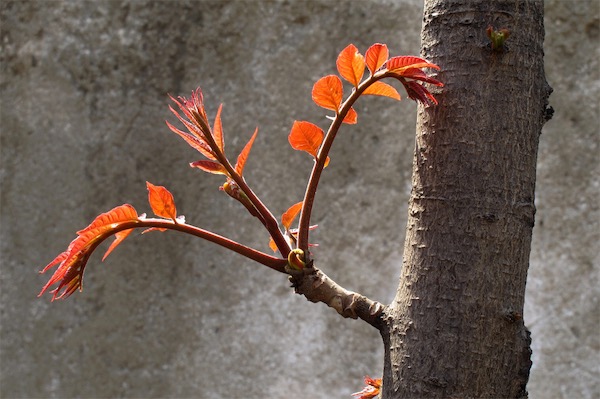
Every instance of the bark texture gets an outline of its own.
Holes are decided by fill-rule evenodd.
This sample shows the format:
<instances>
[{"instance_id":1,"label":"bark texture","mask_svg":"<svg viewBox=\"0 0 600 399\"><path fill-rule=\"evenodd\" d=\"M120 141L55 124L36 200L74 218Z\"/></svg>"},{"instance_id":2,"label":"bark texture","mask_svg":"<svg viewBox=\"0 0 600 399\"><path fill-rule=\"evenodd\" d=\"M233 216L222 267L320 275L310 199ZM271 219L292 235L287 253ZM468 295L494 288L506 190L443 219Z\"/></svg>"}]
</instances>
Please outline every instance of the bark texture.
<instances>
[{"instance_id":1,"label":"bark texture","mask_svg":"<svg viewBox=\"0 0 600 399\"><path fill-rule=\"evenodd\" d=\"M442 67L438 78L447 85L436 95L441 105L419 110L405 253L400 284L394 301L385 312L382 334L386 352L382 398L448 397L453 398L485 397L504 398L525 397L530 367L530 335L522 319L525 289L535 211L534 196L538 142L543 124L549 118L548 97L551 91L545 79L543 64L543 1L427 0L425 6L422 33L422 56ZM493 51L485 30L489 25L510 30L510 36L500 51Z\"/></svg>"}]
</instances>

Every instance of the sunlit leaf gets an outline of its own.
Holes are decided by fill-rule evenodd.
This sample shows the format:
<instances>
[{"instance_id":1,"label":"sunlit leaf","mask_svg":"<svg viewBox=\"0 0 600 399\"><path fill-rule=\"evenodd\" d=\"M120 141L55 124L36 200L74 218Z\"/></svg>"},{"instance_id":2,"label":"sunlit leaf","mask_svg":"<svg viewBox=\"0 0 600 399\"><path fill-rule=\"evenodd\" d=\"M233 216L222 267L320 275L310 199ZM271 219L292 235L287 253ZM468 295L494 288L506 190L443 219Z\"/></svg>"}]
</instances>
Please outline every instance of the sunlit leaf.
<instances>
[{"instance_id":1,"label":"sunlit leaf","mask_svg":"<svg viewBox=\"0 0 600 399\"><path fill-rule=\"evenodd\" d=\"M190 163L190 166L193 167L198 168L206 172L216 174L220 174L227 175L227 170L219 163L214 161L204 160L201 160Z\"/></svg>"},{"instance_id":2,"label":"sunlit leaf","mask_svg":"<svg viewBox=\"0 0 600 399\"><path fill-rule=\"evenodd\" d=\"M124 204L98 216L85 228L77 232L77 238L72 241L66 251L60 254L39 273L43 273L58 265L57 269L38 295L39 297L54 284L59 283L58 287L51 291L54 300L68 296L81 287L84 269L93 249L103 240L110 235L124 223L138 220L137 212L130 204ZM129 234L125 233L117 237L118 242L111 245L104 258ZM130 229L121 231L122 233Z\"/></svg>"},{"instance_id":3,"label":"sunlit leaf","mask_svg":"<svg viewBox=\"0 0 600 399\"><path fill-rule=\"evenodd\" d=\"M303 202L301 201L291 206L287 211L283 213L281 220L282 220L282 223L286 230L289 230L292 223L302 208L302 206Z\"/></svg>"},{"instance_id":4,"label":"sunlit leaf","mask_svg":"<svg viewBox=\"0 0 600 399\"><path fill-rule=\"evenodd\" d=\"M369 70L372 74L383 65L389 56L387 45L379 43L375 43L367 50L365 54L366 64Z\"/></svg>"},{"instance_id":5,"label":"sunlit leaf","mask_svg":"<svg viewBox=\"0 0 600 399\"><path fill-rule=\"evenodd\" d=\"M191 94L189 98L179 96L176 100L173 96L169 95L172 101L174 101L190 122L201 127L208 127L208 122L203 101L203 95L199 87ZM185 120L181 116L170 107L180 120Z\"/></svg>"},{"instance_id":6,"label":"sunlit leaf","mask_svg":"<svg viewBox=\"0 0 600 399\"><path fill-rule=\"evenodd\" d=\"M365 95L375 95L389 97L395 99L399 101L401 99L400 95L396 89L390 85L386 83L380 81L376 81L366 89L363 93Z\"/></svg>"},{"instance_id":7,"label":"sunlit leaf","mask_svg":"<svg viewBox=\"0 0 600 399\"><path fill-rule=\"evenodd\" d=\"M317 126L309 122L303 121L295 121L288 138L290 144L294 149L307 152L316 158L320 146L322 143L324 136L323 130Z\"/></svg>"},{"instance_id":8,"label":"sunlit leaf","mask_svg":"<svg viewBox=\"0 0 600 399\"><path fill-rule=\"evenodd\" d=\"M103 262L113 250L134 230L132 229L128 229L119 232L115 234L115 239L111 244L104 255L102 259Z\"/></svg>"},{"instance_id":9,"label":"sunlit leaf","mask_svg":"<svg viewBox=\"0 0 600 399\"><path fill-rule=\"evenodd\" d=\"M152 209L155 214L160 217L169 218L175 221L176 219L176 209L173 197L171 193L163 186L156 186L148 182L146 182L149 195L149 202Z\"/></svg>"},{"instance_id":10,"label":"sunlit leaf","mask_svg":"<svg viewBox=\"0 0 600 399\"><path fill-rule=\"evenodd\" d=\"M356 124L357 122L357 114L355 110L351 107L344 118L343 123L350 124Z\"/></svg>"},{"instance_id":11,"label":"sunlit leaf","mask_svg":"<svg viewBox=\"0 0 600 399\"><path fill-rule=\"evenodd\" d=\"M220 104L216 114L213 129L213 136L216 143L221 152L224 152L224 140L222 126L221 117L221 113L223 104Z\"/></svg>"},{"instance_id":12,"label":"sunlit leaf","mask_svg":"<svg viewBox=\"0 0 600 399\"><path fill-rule=\"evenodd\" d=\"M382 378L374 379L368 376L364 376L364 381L366 385L362 391L353 393L350 395L360 397L357 399L373 399L379 396L382 384Z\"/></svg>"},{"instance_id":13,"label":"sunlit leaf","mask_svg":"<svg viewBox=\"0 0 600 399\"><path fill-rule=\"evenodd\" d=\"M404 76L404 72L408 69L415 68L431 68L439 70L441 68L435 64L430 63L424 59L414 56L399 56L390 58L387 62L386 66L389 71L401 76Z\"/></svg>"},{"instance_id":14,"label":"sunlit leaf","mask_svg":"<svg viewBox=\"0 0 600 399\"><path fill-rule=\"evenodd\" d=\"M272 252L277 252L278 250L278 248L273 238L271 237L270 236L269 245L270 249L274 251Z\"/></svg>"},{"instance_id":15,"label":"sunlit leaf","mask_svg":"<svg viewBox=\"0 0 600 399\"><path fill-rule=\"evenodd\" d=\"M217 160L212 150L208 144L202 139L198 136L187 133L182 131L166 121L166 123L170 130L177 134L188 143L191 147L195 149L208 158L212 160Z\"/></svg>"},{"instance_id":16,"label":"sunlit leaf","mask_svg":"<svg viewBox=\"0 0 600 399\"><path fill-rule=\"evenodd\" d=\"M315 103L321 107L335 111L337 113L342 102L343 92L342 82L338 76L334 75L329 75L320 79L314 84L312 92L312 97Z\"/></svg>"},{"instance_id":17,"label":"sunlit leaf","mask_svg":"<svg viewBox=\"0 0 600 399\"><path fill-rule=\"evenodd\" d=\"M361 80L364 73L365 65L365 60L363 55L359 53L357 47L351 44L339 53L336 63L337 68L340 75L354 86L357 87Z\"/></svg>"},{"instance_id":18,"label":"sunlit leaf","mask_svg":"<svg viewBox=\"0 0 600 399\"><path fill-rule=\"evenodd\" d=\"M98 215L90 225L76 233L80 236L97 236L114 228L116 224L128 221L133 221L138 219L136 210L130 204L126 204L116 207L109 211Z\"/></svg>"},{"instance_id":19,"label":"sunlit leaf","mask_svg":"<svg viewBox=\"0 0 600 399\"><path fill-rule=\"evenodd\" d=\"M241 152L238 157L236 162L235 169L240 176L243 175L243 170L252 147L255 140L258 132L258 128L256 128L254 133Z\"/></svg>"}]
</instances>

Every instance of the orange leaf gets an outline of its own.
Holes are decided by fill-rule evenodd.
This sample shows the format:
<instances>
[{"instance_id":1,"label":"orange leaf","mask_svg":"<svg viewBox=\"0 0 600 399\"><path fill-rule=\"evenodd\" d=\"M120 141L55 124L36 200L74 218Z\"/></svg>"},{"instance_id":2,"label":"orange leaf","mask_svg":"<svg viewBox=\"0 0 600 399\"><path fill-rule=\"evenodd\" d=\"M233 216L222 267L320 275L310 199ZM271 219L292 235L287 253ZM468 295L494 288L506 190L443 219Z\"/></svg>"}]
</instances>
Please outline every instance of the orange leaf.
<instances>
[{"instance_id":1,"label":"orange leaf","mask_svg":"<svg viewBox=\"0 0 600 399\"><path fill-rule=\"evenodd\" d=\"M380 68L385 62L389 58L389 53L387 45L379 43L375 43L367 50L365 56L366 60L366 64L371 74L374 74L376 70Z\"/></svg>"},{"instance_id":2,"label":"orange leaf","mask_svg":"<svg viewBox=\"0 0 600 399\"><path fill-rule=\"evenodd\" d=\"M227 171L220 163L212 161L204 160L200 160L195 162L190 163L190 166L198 168L206 172L216 174L220 174L227 175Z\"/></svg>"},{"instance_id":3,"label":"orange leaf","mask_svg":"<svg viewBox=\"0 0 600 399\"><path fill-rule=\"evenodd\" d=\"M397 56L389 59L386 66L389 71L397 74L404 77L403 73L408 69L415 68L431 68L439 70L441 68L434 64L427 62L426 60L419 57L411 56Z\"/></svg>"},{"instance_id":4,"label":"orange leaf","mask_svg":"<svg viewBox=\"0 0 600 399\"><path fill-rule=\"evenodd\" d=\"M119 232L115 234L115 239L109 247L104 255L102 259L103 262L111 252L133 231L133 229L128 229Z\"/></svg>"},{"instance_id":5,"label":"orange leaf","mask_svg":"<svg viewBox=\"0 0 600 399\"><path fill-rule=\"evenodd\" d=\"M140 234L145 234L149 232L156 231L163 232L167 230L166 228L151 227L151 228L146 229Z\"/></svg>"},{"instance_id":6,"label":"orange leaf","mask_svg":"<svg viewBox=\"0 0 600 399\"><path fill-rule=\"evenodd\" d=\"M97 236L114 228L113 224L116 224L128 221L133 221L138 219L137 213L133 207L129 204L125 204L120 206L116 207L109 211L98 215L91 224L82 230L81 230L76 233L80 236L85 236L90 235Z\"/></svg>"},{"instance_id":7,"label":"orange leaf","mask_svg":"<svg viewBox=\"0 0 600 399\"><path fill-rule=\"evenodd\" d=\"M295 121L288 138L290 144L294 149L307 152L316 158L319 148L322 143L324 136L324 131L317 126L309 122L303 121Z\"/></svg>"},{"instance_id":8,"label":"orange leaf","mask_svg":"<svg viewBox=\"0 0 600 399\"><path fill-rule=\"evenodd\" d=\"M357 114L355 110L351 107L345 117L343 121L343 123L350 124L356 124L357 122Z\"/></svg>"},{"instance_id":9,"label":"orange leaf","mask_svg":"<svg viewBox=\"0 0 600 399\"><path fill-rule=\"evenodd\" d=\"M376 81L365 90L362 94L369 95L374 95L390 97L399 101L401 99L400 95L396 89L390 85L386 83L380 81Z\"/></svg>"},{"instance_id":10,"label":"orange leaf","mask_svg":"<svg viewBox=\"0 0 600 399\"><path fill-rule=\"evenodd\" d=\"M224 152L224 141L222 127L221 117L220 117L222 109L223 104L220 104L215 119L213 127L213 136L216 143L221 152Z\"/></svg>"},{"instance_id":11,"label":"orange leaf","mask_svg":"<svg viewBox=\"0 0 600 399\"><path fill-rule=\"evenodd\" d=\"M182 131L166 121L166 123L170 130L177 134L188 143L191 147L195 149L208 158L214 160L216 159L214 153L208 144L204 141L203 137L202 140L199 135L193 135ZM196 128L191 127L187 128L194 129Z\"/></svg>"},{"instance_id":12,"label":"orange leaf","mask_svg":"<svg viewBox=\"0 0 600 399\"><path fill-rule=\"evenodd\" d=\"M59 283L58 287L52 291L53 295L53 300L68 296L81 287L83 274L88 259L95 247L124 222L138 221L138 214L130 204L124 204L98 216L85 228L77 232L78 237L71 242L66 251L60 254L39 273L43 273L58 264L57 269L38 295L39 297L54 284ZM119 243L129 234L119 234L131 229L116 233ZM119 244L112 243L104 258Z\"/></svg>"},{"instance_id":13,"label":"orange leaf","mask_svg":"<svg viewBox=\"0 0 600 399\"><path fill-rule=\"evenodd\" d=\"M273 251L273 252L277 252L278 250L278 248L273 238L271 237L270 236L269 245L270 249L274 250Z\"/></svg>"},{"instance_id":14,"label":"orange leaf","mask_svg":"<svg viewBox=\"0 0 600 399\"><path fill-rule=\"evenodd\" d=\"M337 113L342 102L343 92L342 82L338 76L334 75L329 75L320 79L314 84L312 92L312 97L315 103L321 107L335 111Z\"/></svg>"},{"instance_id":15,"label":"orange leaf","mask_svg":"<svg viewBox=\"0 0 600 399\"><path fill-rule=\"evenodd\" d=\"M351 394L351 396L359 396L359 399L373 399L378 396L379 396L382 384L382 378L374 379L368 376L364 376L364 381L366 385L362 391Z\"/></svg>"},{"instance_id":16,"label":"orange leaf","mask_svg":"<svg viewBox=\"0 0 600 399\"><path fill-rule=\"evenodd\" d=\"M357 87L364 73L365 64L365 60L363 55L359 53L357 47L351 44L339 53L336 63L337 68L340 75L354 86Z\"/></svg>"},{"instance_id":17,"label":"orange leaf","mask_svg":"<svg viewBox=\"0 0 600 399\"><path fill-rule=\"evenodd\" d=\"M156 186L146 181L149 194L149 202L152 209L155 214L160 217L173 219L175 222L176 218L176 208L174 202L173 196L165 187L161 186Z\"/></svg>"},{"instance_id":18,"label":"orange leaf","mask_svg":"<svg viewBox=\"0 0 600 399\"><path fill-rule=\"evenodd\" d=\"M282 223L286 230L289 230L292 223L300 211L302 207L303 202L298 202L290 207L285 213L284 212L281 219Z\"/></svg>"},{"instance_id":19,"label":"orange leaf","mask_svg":"<svg viewBox=\"0 0 600 399\"><path fill-rule=\"evenodd\" d=\"M258 132L258 128L256 128L254 133L241 152L238 157L236 162L235 169L240 176L242 176L244 167L256 137Z\"/></svg>"}]
</instances>

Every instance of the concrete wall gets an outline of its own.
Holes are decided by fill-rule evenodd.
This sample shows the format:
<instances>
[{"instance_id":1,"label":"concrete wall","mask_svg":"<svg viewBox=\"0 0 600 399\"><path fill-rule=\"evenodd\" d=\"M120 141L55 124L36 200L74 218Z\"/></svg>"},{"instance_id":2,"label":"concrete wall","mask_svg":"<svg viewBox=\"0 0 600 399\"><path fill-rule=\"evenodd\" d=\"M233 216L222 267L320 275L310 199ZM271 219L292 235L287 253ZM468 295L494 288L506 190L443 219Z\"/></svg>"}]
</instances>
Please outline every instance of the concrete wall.
<instances>
[{"instance_id":1,"label":"concrete wall","mask_svg":"<svg viewBox=\"0 0 600 399\"><path fill-rule=\"evenodd\" d=\"M171 119L166 94L187 95L198 85L202 86L211 119L221 101L228 151L236 155L258 124L260 133L246 168L248 181L278 215L301 198L312 160L288 147L287 136L294 118L327 124L322 112L310 100L311 85L319 77L335 71L335 55L351 41L364 51L372 42L387 42L393 54L418 54L422 4L419 0L315 1L246 1L108 2L2 1L1 14L1 353L0 396L7 398L140 398L283 398L344 398L361 387L363 374L378 376L382 371L382 346L377 332L362 322L343 320L332 311L291 294L286 278L201 240L173 233L133 235L102 264L97 254L89 263L84 292L54 303L35 297L48 277L35 273L62 250L95 215L126 202L148 213L145 180L169 186L188 221L267 250L267 237L255 219L217 189L222 180L186 166L200 157L167 129L163 120ZM591 398L600 394L598 366L598 194L599 190L598 141L598 2L548 0L546 14L547 77L555 91L550 101L557 112L540 139L537 212L525 317L533 333L534 364L529 388L532 398ZM415 103L367 97L358 103L359 125L344 128L332 151L332 163L325 173L313 220L320 226L312 238L322 246L315 252L321 267L343 285L387 303L393 298L399 272L406 213L405 204L408 196L414 135Z\"/></svg>"}]
</instances>

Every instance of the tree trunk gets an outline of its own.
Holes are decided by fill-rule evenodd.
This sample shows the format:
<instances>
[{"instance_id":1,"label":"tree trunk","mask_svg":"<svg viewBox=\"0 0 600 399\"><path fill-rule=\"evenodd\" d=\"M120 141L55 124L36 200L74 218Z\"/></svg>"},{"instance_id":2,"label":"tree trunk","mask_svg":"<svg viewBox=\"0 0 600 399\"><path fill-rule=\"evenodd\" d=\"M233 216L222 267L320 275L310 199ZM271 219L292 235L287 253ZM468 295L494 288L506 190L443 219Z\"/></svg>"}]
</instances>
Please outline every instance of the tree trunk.
<instances>
[{"instance_id":1,"label":"tree trunk","mask_svg":"<svg viewBox=\"0 0 600 399\"><path fill-rule=\"evenodd\" d=\"M422 36L422 56L443 68L438 77L446 86L436 95L441 105L419 110L404 260L399 287L394 301L386 311L382 333L386 350L382 398L469 398L473 397L518 398L527 396L526 388L531 364L530 335L523 322L524 297L535 209L534 196L538 142L542 126L551 114L547 101L551 90L545 79L543 64L543 0L426 0ZM502 47L493 49L485 30L489 25L510 30L510 37Z\"/></svg>"}]
</instances>

